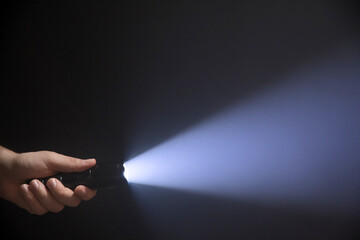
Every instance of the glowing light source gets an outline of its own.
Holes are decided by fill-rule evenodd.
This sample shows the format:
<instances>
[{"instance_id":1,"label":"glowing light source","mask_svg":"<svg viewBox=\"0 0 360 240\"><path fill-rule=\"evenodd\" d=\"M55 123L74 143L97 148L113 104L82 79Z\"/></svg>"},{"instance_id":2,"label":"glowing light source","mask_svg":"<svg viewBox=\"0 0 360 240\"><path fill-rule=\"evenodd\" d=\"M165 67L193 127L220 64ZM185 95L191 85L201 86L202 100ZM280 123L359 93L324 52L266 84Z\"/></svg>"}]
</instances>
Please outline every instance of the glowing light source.
<instances>
[{"instance_id":1,"label":"glowing light source","mask_svg":"<svg viewBox=\"0 0 360 240\"><path fill-rule=\"evenodd\" d=\"M124 170L124 174L123 172L124 176L129 183L129 175L128 171L129 171L126 166L126 164L123 164Z\"/></svg>"}]
</instances>

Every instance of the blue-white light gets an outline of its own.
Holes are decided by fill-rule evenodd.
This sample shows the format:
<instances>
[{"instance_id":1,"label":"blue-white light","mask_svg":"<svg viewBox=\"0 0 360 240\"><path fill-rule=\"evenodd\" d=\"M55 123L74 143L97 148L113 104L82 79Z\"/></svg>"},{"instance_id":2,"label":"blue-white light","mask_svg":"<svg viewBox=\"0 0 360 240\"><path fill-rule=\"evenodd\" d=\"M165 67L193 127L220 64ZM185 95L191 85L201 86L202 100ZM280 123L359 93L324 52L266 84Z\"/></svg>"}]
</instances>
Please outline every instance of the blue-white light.
<instances>
[{"instance_id":1,"label":"blue-white light","mask_svg":"<svg viewBox=\"0 0 360 240\"><path fill-rule=\"evenodd\" d=\"M129 169L127 169L126 164L123 164L124 170L123 174L126 180L129 181L129 176L130 178L131 174L129 174Z\"/></svg>"},{"instance_id":2,"label":"blue-white light","mask_svg":"<svg viewBox=\"0 0 360 240\"><path fill-rule=\"evenodd\" d=\"M334 55L332 59L311 64L300 71L284 77L284 83L276 87L262 90L245 102L240 102L198 124L158 146L126 162L126 176L129 182L187 190L204 193L270 201L280 201L317 204L352 208L358 205L360 198L360 147L360 125L359 97L360 87L359 77L360 73L360 54L354 53Z\"/></svg>"}]
</instances>

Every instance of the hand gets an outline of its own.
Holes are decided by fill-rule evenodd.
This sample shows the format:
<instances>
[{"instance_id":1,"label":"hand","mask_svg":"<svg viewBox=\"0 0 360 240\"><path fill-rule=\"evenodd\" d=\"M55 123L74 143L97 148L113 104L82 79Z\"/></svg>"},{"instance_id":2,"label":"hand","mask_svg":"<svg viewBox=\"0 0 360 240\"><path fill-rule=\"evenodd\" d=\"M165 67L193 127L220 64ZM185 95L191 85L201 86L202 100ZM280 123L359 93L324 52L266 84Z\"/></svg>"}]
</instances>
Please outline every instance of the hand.
<instances>
[{"instance_id":1,"label":"hand","mask_svg":"<svg viewBox=\"0 0 360 240\"><path fill-rule=\"evenodd\" d=\"M59 180L52 178L47 182L47 188L40 181L36 179L53 175L59 172L81 172L96 165L96 159L91 159L83 160L62 155L54 152L44 151L17 154L0 146L0 196L33 214L41 215L47 212L60 212L66 206L74 207L78 206L81 200L88 200L92 198L96 195L96 191L81 185L72 190L63 186ZM31 181L29 185L24 182L30 179L35 179Z\"/></svg>"}]
</instances>

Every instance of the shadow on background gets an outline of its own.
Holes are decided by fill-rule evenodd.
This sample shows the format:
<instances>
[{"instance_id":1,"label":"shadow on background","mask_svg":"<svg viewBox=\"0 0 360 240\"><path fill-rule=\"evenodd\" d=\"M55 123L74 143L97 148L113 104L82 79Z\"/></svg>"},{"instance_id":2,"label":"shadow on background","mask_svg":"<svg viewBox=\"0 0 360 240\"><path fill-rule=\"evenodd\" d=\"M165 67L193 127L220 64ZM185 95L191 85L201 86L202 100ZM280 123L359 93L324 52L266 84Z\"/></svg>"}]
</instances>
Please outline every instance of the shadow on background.
<instances>
[{"instance_id":1,"label":"shadow on background","mask_svg":"<svg viewBox=\"0 0 360 240\"><path fill-rule=\"evenodd\" d=\"M360 222L358 216L327 212L320 212L306 206L294 206L286 204L262 203L252 201L248 199L240 199L224 198L171 189L135 184L131 184L131 188L142 211L145 215L149 229L152 229L152 235L157 239L281 239L358 239L359 235L358 227Z\"/></svg>"}]
</instances>

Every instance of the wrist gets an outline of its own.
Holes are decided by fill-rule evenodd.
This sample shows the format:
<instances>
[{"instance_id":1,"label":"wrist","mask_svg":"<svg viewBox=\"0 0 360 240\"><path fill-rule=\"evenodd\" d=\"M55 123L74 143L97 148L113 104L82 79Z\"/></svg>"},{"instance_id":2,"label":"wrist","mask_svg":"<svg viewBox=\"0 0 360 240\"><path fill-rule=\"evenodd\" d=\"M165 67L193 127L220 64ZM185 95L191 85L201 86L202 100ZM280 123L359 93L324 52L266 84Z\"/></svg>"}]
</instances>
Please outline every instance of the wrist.
<instances>
[{"instance_id":1,"label":"wrist","mask_svg":"<svg viewBox=\"0 0 360 240\"><path fill-rule=\"evenodd\" d=\"M14 159L17 154L17 153L14 152L4 147L0 146L0 174L3 175L4 171L5 171L10 168L12 160Z\"/></svg>"}]
</instances>

